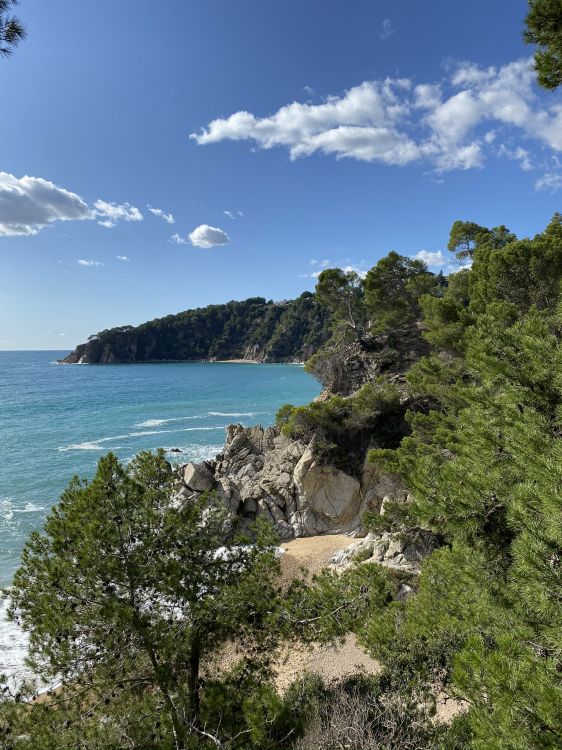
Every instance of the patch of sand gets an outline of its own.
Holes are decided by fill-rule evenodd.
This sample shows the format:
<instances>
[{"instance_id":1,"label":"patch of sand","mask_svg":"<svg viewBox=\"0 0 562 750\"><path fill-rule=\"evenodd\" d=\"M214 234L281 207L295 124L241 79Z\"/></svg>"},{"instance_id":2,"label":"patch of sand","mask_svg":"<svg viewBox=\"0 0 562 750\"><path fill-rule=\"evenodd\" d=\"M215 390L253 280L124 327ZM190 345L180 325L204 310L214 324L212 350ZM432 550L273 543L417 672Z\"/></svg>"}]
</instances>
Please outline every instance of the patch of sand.
<instances>
[{"instance_id":1,"label":"patch of sand","mask_svg":"<svg viewBox=\"0 0 562 750\"><path fill-rule=\"evenodd\" d=\"M361 649L354 634L349 634L342 643L323 645L314 644L310 646L298 644L284 645L274 664L275 678L275 685L280 692L284 692L290 684L306 672L318 675L327 681L338 680L356 673L377 674L380 670L380 665Z\"/></svg>"},{"instance_id":2,"label":"patch of sand","mask_svg":"<svg viewBox=\"0 0 562 750\"><path fill-rule=\"evenodd\" d=\"M276 674L275 682L278 689L282 692L294 681L305 672L314 673L329 681L337 679L359 672L374 674L380 671L380 665L363 651L358 645L355 635L349 634L342 643L324 645L314 644L309 646L296 643L283 646L274 666ZM326 535L293 539L281 545L285 552L280 559L283 582L287 584L301 573L302 568L311 574L317 573L329 566L332 557L335 552L352 544L354 540L344 535Z\"/></svg>"},{"instance_id":3,"label":"patch of sand","mask_svg":"<svg viewBox=\"0 0 562 750\"><path fill-rule=\"evenodd\" d=\"M282 576L283 580L288 582L297 577L303 568L311 574L317 573L322 569L328 566L334 553L352 544L353 540L345 535L325 535L311 537L297 538L281 544L284 554L280 557Z\"/></svg>"},{"instance_id":4,"label":"patch of sand","mask_svg":"<svg viewBox=\"0 0 562 750\"><path fill-rule=\"evenodd\" d=\"M282 644L274 660L275 685L280 692L284 691L296 680L306 672L316 674L328 681L340 679L358 672L374 674L380 671L380 665L361 649L354 634L348 634L342 643L330 644L305 644L297 642ZM295 578L302 574L303 569L311 574L317 573L330 565L331 558L335 552L352 544L354 540L344 535L326 535L294 539L281 544L284 551L280 558L282 583L286 586ZM220 653L207 668L209 674L231 669L243 655L233 642L224 646Z\"/></svg>"}]
</instances>

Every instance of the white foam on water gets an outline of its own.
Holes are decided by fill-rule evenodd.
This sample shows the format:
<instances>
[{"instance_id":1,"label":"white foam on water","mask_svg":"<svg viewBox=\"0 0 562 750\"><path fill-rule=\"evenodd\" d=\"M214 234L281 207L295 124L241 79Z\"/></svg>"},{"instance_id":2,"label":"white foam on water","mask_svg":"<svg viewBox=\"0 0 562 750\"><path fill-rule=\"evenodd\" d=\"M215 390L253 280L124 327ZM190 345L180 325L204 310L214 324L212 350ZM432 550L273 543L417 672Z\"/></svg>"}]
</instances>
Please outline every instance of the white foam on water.
<instances>
[{"instance_id":1,"label":"white foam on water","mask_svg":"<svg viewBox=\"0 0 562 750\"><path fill-rule=\"evenodd\" d=\"M260 415L267 414L267 412L231 412L211 411L204 414L169 418L152 418L136 424L135 427L142 428L144 427L149 428L162 426L162 425L174 422L192 420L203 419L216 416L223 417L254 417Z\"/></svg>"},{"instance_id":2,"label":"white foam on water","mask_svg":"<svg viewBox=\"0 0 562 750\"><path fill-rule=\"evenodd\" d=\"M169 418L160 418L148 419L142 422L135 424L135 427L139 428L146 427L148 428L162 426L162 425L174 422L191 420L202 419L209 415L205 414L206 415L200 415L188 416Z\"/></svg>"},{"instance_id":3,"label":"white foam on water","mask_svg":"<svg viewBox=\"0 0 562 750\"><path fill-rule=\"evenodd\" d=\"M0 530L2 533L12 537L18 537L20 528L20 520L17 515L44 511L44 507L35 504L31 502L27 502L21 507L17 505L11 497L0 497Z\"/></svg>"},{"instance_id":4,"label":"white foam on water","mask_svg":"<svg viewBox=\"0 0 562 750\"><path fill-rule=\"evenodd\" d=\"M247 412L243 413L239 412L224 412L212 411L208 412L208 416L213 416L236 417L253 417L257 416L261 414L266 414L266 412Z\"/></svg>"},{"instance_id":5,"label":"white foam on water","mask_svg":"<svg viewBox=\"0 0 562 750\"><path fill-rule=\"evenodd\" d=\"M39 512L44 510L44 506L39 506L31 502L27 502L22 508L14 508L14 513L28 513Z\"/></svg>"},{"instance_id":6,"label":"white foam on water","mask_svg":"<svg viewBox=\"0 0 562 750\"><path fill-rule=\"evenodd\" d=\"M168 459L173 463L183 464L191 461L195 462L199 462L213 459L223 448L223 444L213 444L191 445L185 446L180 444L178 445L168 446L164 447Z\"/></svg>"},{"instance_id":7,"label":"white foam on water","mask_svg":"<svg viewBox=\"0 0 562 750\"><path fill-rule=\"evenodd\" d=\"M160 426L169 422L173 420L170 419L149 419L137 424L136 423L135 427L140 428L147 427L147 428Z\"/></svg>"},{"instance_id":8,"label":"white foam on water","mask_svg":"<svg viewBox=\"0 0 562 750\"><path fill-rule=\"evenodd\" d=\"M16 683L24 679L28 679L32 674L25 664L28 647L28 637L18 624L8 620L7 613L9 602L8 597L1 595L0 600L0 673L6 676L10 683Z\"/></svg>"},{"instance_id":9,"label":"white foam on water","mask_svg":"<svg viewBox=\"0 0 562 750\"><path fill-rule=\"evenodd\" d=\"M167 430L152 430L138 431L116 436L107 437L81 443L58 447L57 450L61 452L75 451L79 450L86 451L99 451L104 450L104 444L112 441L162 434L177 433L197 431L215 431L227 429L225 424L218 426L192 427Z\"/></svg>"},{"instance_id":10,"label":"white foam on water","mask_svg":"<svg viewBox=\"0 0 562 750\"><path fill-rule=\"evenodd\" d=\"M81 451L98 451L103 449L101 445L97 442L85 442L77 444L72 444L68 446L64 447L59 447L56 449L60 452L75 451L83 450Z\"/></svg>"}]
</instances>

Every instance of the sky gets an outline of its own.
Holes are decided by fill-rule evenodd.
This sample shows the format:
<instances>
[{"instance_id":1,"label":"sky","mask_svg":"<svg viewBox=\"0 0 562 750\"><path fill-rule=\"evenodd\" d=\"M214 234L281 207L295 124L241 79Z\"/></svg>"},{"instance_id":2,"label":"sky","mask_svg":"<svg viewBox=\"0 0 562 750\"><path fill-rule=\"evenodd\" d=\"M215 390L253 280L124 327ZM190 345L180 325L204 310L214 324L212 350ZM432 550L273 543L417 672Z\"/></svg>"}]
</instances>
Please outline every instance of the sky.
<instances>
[{"instance_id":1,"label":"sky","mask_svg":"<svg viewBox=\"0 0 562 750\"><path fill-rule=\"evenodd\" d=\"M487 226L505 224L520 237L540 232L562 204L562 93L538 90L531 67L532 49L521 40L527 0L261 0L96 0L22 0L17 11L29 35L9 59L0 61L0 349L71 349L92 334L113 326L139 323L193 307L256 296L282 300L312 289L321 268L335 266L365 271L391 250L427 261L433 270L453 271L446 246L452 221L463 218Z\"/></svg>"}]
</instances>

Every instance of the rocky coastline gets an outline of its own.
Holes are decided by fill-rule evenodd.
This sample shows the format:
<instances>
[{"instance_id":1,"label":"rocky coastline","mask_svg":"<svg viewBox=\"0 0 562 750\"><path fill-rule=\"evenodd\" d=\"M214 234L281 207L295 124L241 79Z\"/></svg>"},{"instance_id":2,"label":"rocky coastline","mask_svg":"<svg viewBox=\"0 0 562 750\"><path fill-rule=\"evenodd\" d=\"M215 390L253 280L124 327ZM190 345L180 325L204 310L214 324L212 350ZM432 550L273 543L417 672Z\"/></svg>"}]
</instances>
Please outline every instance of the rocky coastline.
<instances>
[{"instance_id":1,"label":"rocky coastline","mask_svg":"<svg viewBox=\"0 0 562 750\"><path fill-rule=\"evenodd\" d=\"M383 514L387 502L409 502L408 492L397 476L381 472L365 460L361 476L357 478L331 465L324 464L315 457L313 441L308 443L286 437L277 427L244 427L238 423L228 426L224 449L213 460L196 463L191 462L179 467L174 503L189 502L205 492L215 492L222 500L232 516L238 516L247 527L261 516L271 522L282 540L332 534L344 534L350 537L350 548L333 561L338 566L347 565L356 554L409 573L418 573L422 559L437 546L437 539L429 532L419 529L409 540L387 533L368 533L362 520L366 512ZM353 545L352 538L362 539Z\"/></svg>"}]
</instances>

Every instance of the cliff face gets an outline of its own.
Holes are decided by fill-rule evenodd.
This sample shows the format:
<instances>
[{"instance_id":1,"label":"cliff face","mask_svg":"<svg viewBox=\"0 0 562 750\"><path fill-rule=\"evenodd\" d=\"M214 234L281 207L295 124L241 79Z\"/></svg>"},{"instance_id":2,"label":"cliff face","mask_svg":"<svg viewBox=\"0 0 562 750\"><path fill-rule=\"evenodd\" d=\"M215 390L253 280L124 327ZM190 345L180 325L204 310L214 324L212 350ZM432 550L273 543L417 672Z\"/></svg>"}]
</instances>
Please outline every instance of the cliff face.
<instances>
[{"instance_id":1,"label":"cliff face","mask_svg":"<svg viewBox=\"0 0 562 750\"><path fill-rule=\"evenodd\" d=\"M196 309L154 320L136 327L127 326L103 331L79 346L60 362L67 364L112 364L157 361L243 359L271 362L284 362L303 361L313 355L329 338L331 331L328 313L318 304L313 294L305 293L295 300L280 303L268 302L263 298L251 298L242 302L233 302Z\"/></svg>"},{"instance_id":2,"label":"cliff face","mask_svg":"<svg viewBox=\"0 0 562 750\"><path fill-rule=\"evenodd\" d=\"M184 502L204 491L216 491L233 515L238 515L250 523L260 515L271 521L283 539L330 533L347 533L362 535L362 515L367 511L379 512L387 500L406 500L406 493L396 477L378 472L373 466L366 463L359 479L331 466L324 465L315 459L313 445L293 440L282 435L277 427L263 428L259 426L247 428L232 424L228 429L225 447L215 460L198 464L189 463L181 469L176 498L178 502Z\"/></svg>"},{"instance_id":3,"label":"cliff face","mask_svg":"<svg viewBox=\"0 0 562 750\"><path fill-rule=\"evenodd\" d=\"M336 348L329 344L315 355L307 364L307 369L321 381L324 387L326 397L333 395L349 396L354 394L366 383L373 381L379 376L383 376L394 382L401 381L406 371L420 358L429 354L430 348L422 336L419 324L414 323L383 334L370 334L349 344Z\"/></svg>"}]
</instances>

